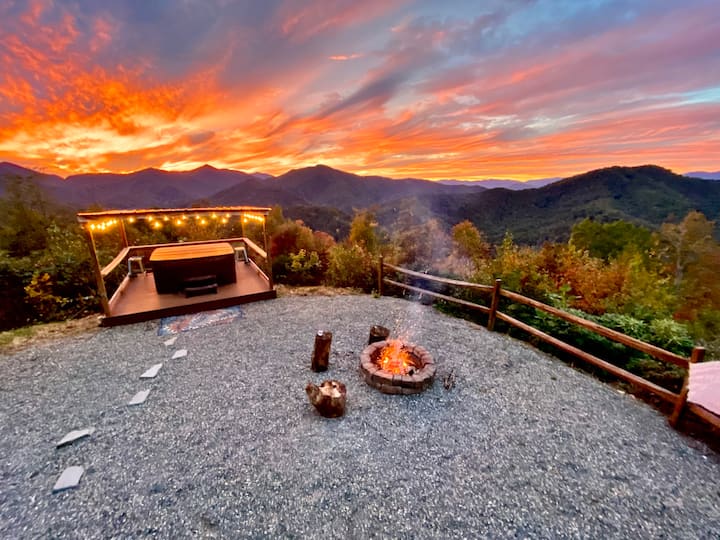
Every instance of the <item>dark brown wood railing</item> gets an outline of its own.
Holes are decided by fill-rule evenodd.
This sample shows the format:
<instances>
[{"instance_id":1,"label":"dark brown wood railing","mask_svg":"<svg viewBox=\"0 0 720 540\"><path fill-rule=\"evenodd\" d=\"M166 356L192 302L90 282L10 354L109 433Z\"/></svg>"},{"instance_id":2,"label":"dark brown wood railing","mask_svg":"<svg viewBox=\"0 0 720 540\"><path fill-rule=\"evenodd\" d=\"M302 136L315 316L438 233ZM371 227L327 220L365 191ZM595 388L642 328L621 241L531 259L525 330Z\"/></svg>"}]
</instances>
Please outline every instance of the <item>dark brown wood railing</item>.
<instances>
[{"instance_id":1,"label":"dark brown wood railing","mask_svg":"<svg viewBox=\"0 0 720 540\"><path fill-rule=\"evenodd\" d=\"M263 276L269 282L272 289L272 282L270 277L272 273L269 267L268 257L267 252L260 247L248 238L244 237L233 237L214 240L184 242L183 245L196 245L211 244L221 242L226 242L232 244L243 243L249 250L249 255L253 254L263 261L258 266L251 256L251 261L257 272ZM101 269L101 274L103 278L107 278L119 265L126 261L129 256L141 256L146 260L152 251L157 248L178 245L165 243L163 244L157 244L130 246L122 249L114 259L107 265Z\"/></svg>"},{"instance_id":2,"label":"dark brown wood railing","mask_svg":"<svg viewBox=\"0 0 720 540\"><path fill-rule=\"evenodd\" d=\"M414 292L467 308L478 311L488 316L487 328L492 331L498 319L525 332L587 363L605 370L618 378L634 385L674 405L680 402L682 396L554 337L499 310L501 298L537 309L611 340L647 354L662 361L687 369L690 360L676 354L549 305L502 288L502 281L497 279L493 286L480 284L433 276L385 263L381 256L378 268L378 289L382 296L385 285L390 285ZM387 269L398 274L430 282L486 293L489 297L489 305L486 306L384 277ZM691 361L702 361L705 351L704 347L694 347Z\"/></svg>"}]
</instances>

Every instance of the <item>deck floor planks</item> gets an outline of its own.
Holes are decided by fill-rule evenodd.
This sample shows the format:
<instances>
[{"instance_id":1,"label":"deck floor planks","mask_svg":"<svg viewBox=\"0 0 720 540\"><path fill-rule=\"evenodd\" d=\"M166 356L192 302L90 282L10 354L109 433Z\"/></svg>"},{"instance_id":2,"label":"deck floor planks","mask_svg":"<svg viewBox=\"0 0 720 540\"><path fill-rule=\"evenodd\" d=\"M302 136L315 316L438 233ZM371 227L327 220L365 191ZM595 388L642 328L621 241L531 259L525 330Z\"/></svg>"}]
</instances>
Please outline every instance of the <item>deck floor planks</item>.
<instances>
[{"instance_id":1,"label":"deck floor planks","mask_svg":"<svg viewBox=\"0 0 720 540\"><path fill-rule=\"evenodd\" d=\"M150 271L132 278L126 277L118 290L123 292L114 295L110 302L110 316L103 319L102 325L113 325L144 321L160 317L188 313L229 306L264 299L275 298L276 292L269 288L268 280L258 274L254 266L240 262L235 263L237 283L219 286L217 294L202 295L188 298L182 292L171 294L158 294L156 290L153 275Z\"/></svg>"}]
</instances>

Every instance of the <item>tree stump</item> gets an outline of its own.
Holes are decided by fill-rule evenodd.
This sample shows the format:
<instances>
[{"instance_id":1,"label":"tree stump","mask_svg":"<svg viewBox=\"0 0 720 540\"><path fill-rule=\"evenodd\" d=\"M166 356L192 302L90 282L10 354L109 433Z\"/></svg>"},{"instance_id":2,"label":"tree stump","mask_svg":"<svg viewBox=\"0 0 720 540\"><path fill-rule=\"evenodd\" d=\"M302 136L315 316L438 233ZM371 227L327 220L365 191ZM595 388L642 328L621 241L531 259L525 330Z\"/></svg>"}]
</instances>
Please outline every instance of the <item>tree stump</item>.
<instances>
[{"instance_id":1,"label":"tree stump","mask_svg":"<svg viewBox=\"0 0 720 540\"><path fill-rule=\"evenodd\" d=\"M316 372L326 371L328 367L329 359L332 337L332 333L328 331L318 331L315 337L314 348L311 361L311 369Z\"/></svg>"},{"instance_id":2,"label":"tree stump","mask_svg":"<svg viewBox=\"0 0 720 540\"><path fill-rule=\"evenodd\" d=\"M307 384L306 391L310 401L322 416L331 418L343 416L345 412L346 400L346 387L342 382L335 380L325 380L319 387L311 383Z\"/></svg>"},{"instance_id":3,"label":"tree stump","mask_svg":"<svg viewBox=\"0 0 720 540\"><path fill-rule=\"evenodd\" d=\"M369 335L368 344L369 345L375 342L388 340L387 339L390 333L389 329L379 325L375 325L371 327Z\"/></svg>"}]
</instances>

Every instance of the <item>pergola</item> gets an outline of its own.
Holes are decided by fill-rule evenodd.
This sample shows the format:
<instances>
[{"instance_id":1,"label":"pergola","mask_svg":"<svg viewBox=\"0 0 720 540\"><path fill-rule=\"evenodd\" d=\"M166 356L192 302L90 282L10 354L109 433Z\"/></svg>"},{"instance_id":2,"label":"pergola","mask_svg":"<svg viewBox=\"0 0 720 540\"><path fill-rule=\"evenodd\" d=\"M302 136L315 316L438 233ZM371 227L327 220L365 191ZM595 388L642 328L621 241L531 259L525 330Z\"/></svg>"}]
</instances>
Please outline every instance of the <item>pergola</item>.
<instances>
[{"instance_id":1,"label":"pergola","mask_svg":"<svg viewBox=\"0 0 720 540\"><path fill-rule=\"evenodd\" d=\"M99 299L103 312L102 325L113 325L143 321L165 316L191 313L276 297L272 276L272 263L269 255L265 221L271 208L248 206L223 207L114 210L77 213L77 219L85 233L91 255L91 259L96 280ZM239 261L235 262L237 283L220 286L216 294L190 298L179 294L158 294L153 281L150 257L154 250L171 246L202 246L219 243L230 244L238 253L241 248L248 256L247 262ZM167 244L129 245L126 225L142 220L155 230L167 227L184 227L191 223L203 226L213 223L227 224L240 223L241 235L237 237ZM99 234L106 234L114 230L118 231L122 248L110 263L102 267L99 261L95 238ZM128 265L128 273L110 299L107 293L106 278L122 264ZM245 226L249 223L254 223L262 226L262 248L245 235ZM138 274L130 272L129 261L146 270Z\"/></svg>"}]
</instances>

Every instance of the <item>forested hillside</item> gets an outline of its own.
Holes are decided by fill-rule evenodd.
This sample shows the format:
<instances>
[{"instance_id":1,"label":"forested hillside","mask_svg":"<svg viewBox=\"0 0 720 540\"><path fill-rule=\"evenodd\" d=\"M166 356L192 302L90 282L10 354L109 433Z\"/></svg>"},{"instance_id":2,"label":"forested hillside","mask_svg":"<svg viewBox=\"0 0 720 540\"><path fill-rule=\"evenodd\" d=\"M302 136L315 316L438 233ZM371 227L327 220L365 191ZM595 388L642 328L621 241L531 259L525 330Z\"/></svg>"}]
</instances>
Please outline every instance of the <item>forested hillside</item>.
<instances>
[{"instance_id":1,"label":"forested hillside","mask_svg":"<svg viewBox=\"0 0 720 540\"><path fill-rule=\"evenodd\" d=\"M515 191L495 189L476 194L442 194L432 197L420 196L412 200L394 201L392 205L378 208L378 217L383 224L391 226L399 210L413 215L435 217L448 227L467 218L492 241L499 242L508 231L521 244L539 244L546 241L567 241L573 224L585 218L591 218L599 222L624 220L655 229L666 221L677 221L694 209L713 219L720 217L720 183L716 181L688 178L654 166L637 167L614 167L593 171L563 180L538 189Z\"/></svg>"},{"instance_id":2,"label":"forested hillside","mask_svg":"<svg viewBox=\"0 0 720 540\"><path fill-rule=\"evenodd\" d=\"M293 170L277 178L205 167L185 172L171 172L149 169L129 174L101 174L72 176L65 180L4 163L0 168L0 195L13 179L32 180L49 199L74 210L97 208L179 207L197 205L281 205L288 216L306 221L315 229L326 231L338 239L349 229L352 213L357 210L372 209L381 225L389 231L436 218L444 230L467 218L493 242L499 242L508 231L518 243L538 245L546 241L566 241L573 224L587 217L603 222L621 219L654 229L666 221L677 221L694 209L713 219L720 217L720 182L686 177L656 166L614 167L592 171L535 189L513 190L499 188L487 189L477 184L445 184L414 179L395 180L382 177L363 177L323 166Z\"/></svg>"}]
</instances>

